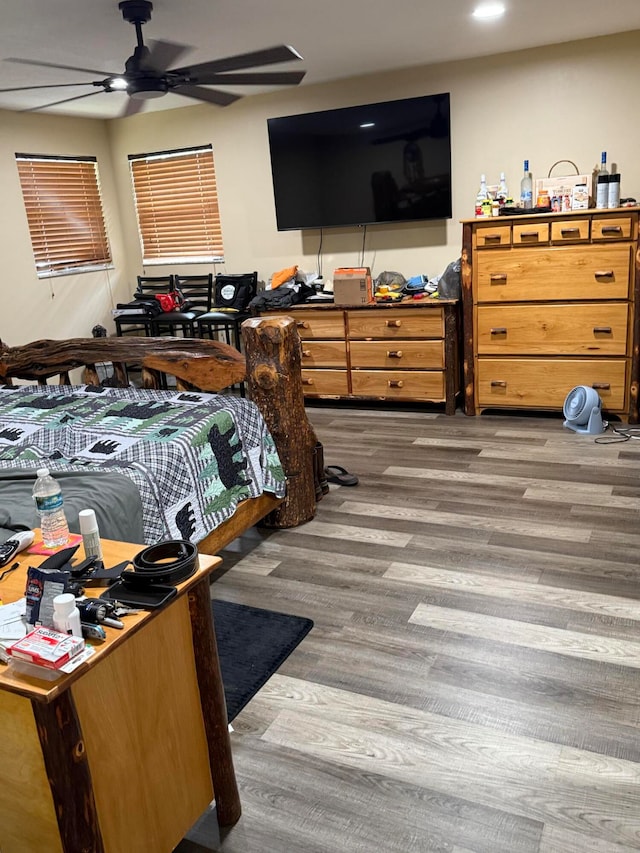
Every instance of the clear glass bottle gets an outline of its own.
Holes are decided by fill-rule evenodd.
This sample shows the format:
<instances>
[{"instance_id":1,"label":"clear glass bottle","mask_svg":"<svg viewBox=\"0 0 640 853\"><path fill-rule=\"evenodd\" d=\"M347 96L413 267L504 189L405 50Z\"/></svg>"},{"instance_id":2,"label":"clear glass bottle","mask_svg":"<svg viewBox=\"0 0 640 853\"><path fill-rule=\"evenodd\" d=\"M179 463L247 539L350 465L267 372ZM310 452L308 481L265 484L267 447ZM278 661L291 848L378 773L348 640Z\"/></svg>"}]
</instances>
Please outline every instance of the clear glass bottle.
<instances>
[{"instance_id":1,"label":"clear glass bottle","mask_svg":"<svg viewBox=\"0 0 640 853\"><path fill-rule=\"evenodd\" d=\"M529 161L524 159L524 172L520 186L520 203L522 208L527 209L532 209L533 205L533 190L532 177L529 168Z\"/></svg>"},{"instance_id":2,"label":"clear glass bottle","mask_svg":"<svg viewBox=\"0 0 640 853\"><path fill-rule=\"evenodd\" d=\"M489 198L486 181L486 175L482 173L480 187L476 196L475 211L475 216L479 217L483 215L482 202Z\"/></svg>"},{"instance_id":3,"label":"clear glass bottle","mask_svg":"<svg viewBox=\"0 0 640 853\"><path fill-rule=\"evenodd\" d=\"M508 198L508 189L507 187L505 173L501 171L500 178L499 187L497 193L497 199L499 203L500 207L504 207L506 203L506 199Z\"/></svg>"},{"instance_id":4,"label":"clear glass bottle","mask_svg":"<svg viewBox=\"0 0 640 853\"><path fill-rule=\"evenodd\" d=\"M32 493L40 519L40 524L44 546L48 548L54 548L66 544L69 539L69 530L63 507L63 500L60 486L50 474L48 468L42 468L37 470L37 476Z\"/></svg>"}]
</instances>

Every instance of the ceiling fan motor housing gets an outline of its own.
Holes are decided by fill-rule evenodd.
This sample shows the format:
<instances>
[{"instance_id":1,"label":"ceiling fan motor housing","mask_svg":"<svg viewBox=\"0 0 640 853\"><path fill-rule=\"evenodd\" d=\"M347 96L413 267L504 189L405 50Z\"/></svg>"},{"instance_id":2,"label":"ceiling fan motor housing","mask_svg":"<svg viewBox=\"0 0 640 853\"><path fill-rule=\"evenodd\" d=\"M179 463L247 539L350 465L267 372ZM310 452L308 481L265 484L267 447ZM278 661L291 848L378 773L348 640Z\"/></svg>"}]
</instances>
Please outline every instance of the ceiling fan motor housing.
<instances>
[{"instance_id":1,"label":"ceiling fan motor housing","mask_svg":"<svg viewBox=\"0 0 640 853\"><path fill-rule=\"evenodd\" d=\"M132 24L141 23L147 23L151 18L151 14L153 6L150 0L123 0L119 4L119 9L121 10L124 20Z\"/></svg>"}]
</instances>

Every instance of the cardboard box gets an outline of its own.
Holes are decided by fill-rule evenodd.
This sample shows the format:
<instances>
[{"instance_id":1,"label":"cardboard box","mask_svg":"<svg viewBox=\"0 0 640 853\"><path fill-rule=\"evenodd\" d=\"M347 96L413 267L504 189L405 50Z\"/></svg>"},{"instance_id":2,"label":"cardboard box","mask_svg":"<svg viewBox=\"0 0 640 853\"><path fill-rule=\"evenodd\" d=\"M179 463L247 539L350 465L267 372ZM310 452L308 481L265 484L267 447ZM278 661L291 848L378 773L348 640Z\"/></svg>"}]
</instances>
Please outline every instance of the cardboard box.
<instances>
[{"instance_id":1,"label":"cardboard box","mask_svg":"<svg viewBox=\"0 0 640 853\"><path fill-rule=\"evenodd\" d=\"M334 303L344 305L358 305L374 303L372 280L369 267L363 268L337 268L333 274L333 281Z\"/></svg>"}]
</instances>

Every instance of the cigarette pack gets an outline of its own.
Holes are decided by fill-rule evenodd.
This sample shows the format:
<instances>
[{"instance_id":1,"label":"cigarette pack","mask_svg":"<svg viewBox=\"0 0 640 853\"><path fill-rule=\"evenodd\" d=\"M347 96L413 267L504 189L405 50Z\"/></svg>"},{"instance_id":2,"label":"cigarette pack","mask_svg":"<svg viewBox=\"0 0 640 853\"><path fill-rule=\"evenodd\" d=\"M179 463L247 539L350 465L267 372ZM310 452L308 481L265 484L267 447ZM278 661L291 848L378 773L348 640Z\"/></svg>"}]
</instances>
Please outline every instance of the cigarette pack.
<instances>
[{"instance_id":1,"label":"cigarette pack","mask_svg":"<svg viewBox=\"0 0 640 853\"><path fill-rule=\"evenodd\" d=\"M68 662L84 649L85 643L83 638L65 634L52 629L39 626L7 649L7 653L13 658L25 661L50 669L58 669Z\"/></svg>"}]
</instances>

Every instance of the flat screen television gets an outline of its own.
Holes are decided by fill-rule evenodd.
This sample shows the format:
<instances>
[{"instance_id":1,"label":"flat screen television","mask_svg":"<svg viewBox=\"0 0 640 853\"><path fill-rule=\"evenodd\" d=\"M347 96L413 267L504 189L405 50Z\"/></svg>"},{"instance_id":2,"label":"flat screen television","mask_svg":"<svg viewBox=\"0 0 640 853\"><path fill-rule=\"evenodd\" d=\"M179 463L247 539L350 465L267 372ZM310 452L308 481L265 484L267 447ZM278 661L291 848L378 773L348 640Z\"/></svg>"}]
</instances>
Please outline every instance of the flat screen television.
<instances>
[{"instance_id":1,"label":"flat screen television","mask_svg":"<svg viewBox=\"0 0 640 853\"><path fill-rule=\"evenodd\" d=\"M268 131L278 231L451 218L451 150L449 93L445 93L269 119Z\"/></svg>"}]
</instances>

